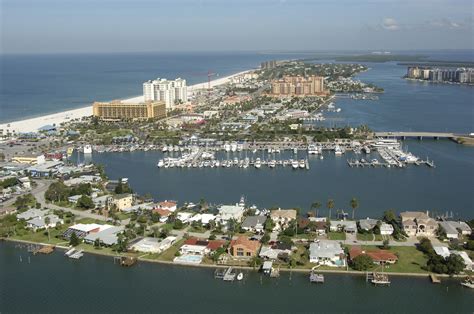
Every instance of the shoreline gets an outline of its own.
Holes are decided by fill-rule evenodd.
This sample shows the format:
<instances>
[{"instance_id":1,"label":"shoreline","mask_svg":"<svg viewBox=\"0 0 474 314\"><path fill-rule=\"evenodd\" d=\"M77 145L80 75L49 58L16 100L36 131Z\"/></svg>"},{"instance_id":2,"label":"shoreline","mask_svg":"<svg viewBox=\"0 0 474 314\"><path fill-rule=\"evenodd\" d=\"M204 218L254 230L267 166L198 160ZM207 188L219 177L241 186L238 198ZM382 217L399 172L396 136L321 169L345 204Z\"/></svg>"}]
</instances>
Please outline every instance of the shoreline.
<instances>
[{"instance_id":1,"label":"shoreline","mask_svg":"<svg viewBox=\"0 0 474 314\"><path fill-rule=\"evenodd\" d=\"M47 125L54 125L58 126L62 123L81 118L91 116L92 114L92 105L88 105L80 108L67 110L26 119L0 123L0 128L5 134L9 132L15 132L16 134L23 133L36 132L41 127ZM254 69L250 69L239 72L220 78L215 79L210 82L210 88L228 83L232 78L256 70ZM203 88L207 88L208 82L201 82L187 87L188 91L188 96L192 94L195 91ZM133 96L128 98L120 99L121 101L134 102L134 103L143 101L143 95Z\"/></svg>"},{"instance_id":2,"label":"shoreline","mask_svg":"<svg viewBox=\"0 0 474 314\"><path fill-rule=\"evenodd\" d=\"M244 266L201 264L196 264L176 263L172 261L155 260L139 257L137 257L137 261L155 264L184 267L199 268L224 268L233 267L234 269L238 269L258 272L258 269L250 266ZM319 273L342 275L362 276L366 275L366 271L344 270L336 270L320 269L316 271ZM8 238L0 238L0 241L12 242L13 243L32 244L48 246L53 246L56 248L67 251L69 247L58 245ZM398 272L385 272L388 276L393 275L399 277L428 278L433 273L420 273ZM126 255L116 254L111 254L103 253L98 250L94 251L85 250L84 253L107 257L127 256ZM310 273L311 269L303 268L295 268L293 269L285 268L278 269L282 272ZM466 275L433 274L436 276L442 278L464 278Z\"/></svg>"}]
</instances>

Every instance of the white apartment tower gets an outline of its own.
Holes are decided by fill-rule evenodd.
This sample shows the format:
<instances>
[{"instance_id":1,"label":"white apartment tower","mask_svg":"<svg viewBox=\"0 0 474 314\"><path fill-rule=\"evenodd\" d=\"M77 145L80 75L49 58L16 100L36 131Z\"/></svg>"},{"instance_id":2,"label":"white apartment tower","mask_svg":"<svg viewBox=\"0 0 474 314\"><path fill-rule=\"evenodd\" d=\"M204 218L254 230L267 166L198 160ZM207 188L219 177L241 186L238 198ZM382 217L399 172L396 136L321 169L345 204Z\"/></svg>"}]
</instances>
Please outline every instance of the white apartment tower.
<instances>
[{"instance_id":1,"label":"white apartment tower","mask_svg":"<svg viewBox=\"0 0 474 314\"><path fill-rule=\"evenodd\" d=\"M155 80L151 80L143 83L143 92L145 101L164 101L166 105L166 110L172 110L174 106L176 101L180 100L185 103L187 100L187 91L186 80L179 78L172 80L162 79L158 78Z\"/></svg>"}]
</instances>

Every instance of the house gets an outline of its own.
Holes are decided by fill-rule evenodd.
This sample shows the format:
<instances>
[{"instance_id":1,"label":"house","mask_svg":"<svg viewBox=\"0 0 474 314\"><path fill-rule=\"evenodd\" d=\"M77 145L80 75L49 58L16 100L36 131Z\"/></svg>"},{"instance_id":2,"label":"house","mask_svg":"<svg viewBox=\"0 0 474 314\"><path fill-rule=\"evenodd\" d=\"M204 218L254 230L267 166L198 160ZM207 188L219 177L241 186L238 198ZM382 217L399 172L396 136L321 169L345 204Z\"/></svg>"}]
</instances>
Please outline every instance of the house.
<instances>
[{"instance_id":1,"label":"house","mask_svg":"<svg viewBox=\"0 0 474 314\"><path fill-rule=\"evenodd\" d=\"M288 245L281 243L274 243L276 244L262 246L259 255L261 257L268 260L275 260L287 257L291 255L292 251L292 246L288 244Z\"/></svg>"},{"instance_id":2,"label":"house","mask_svg":"<svg viewBox=\"0 0 474 314\"><path fill-rule=\"evenodd\" d=\"M236 258L250 258L256 256L258 251L260 248L260 242L251 240L244 236L240 236L235 240L231 240L229 248L229 254Z\"/></svg>"},{"instance_id":3,"label":"house","mask_svg":"<svg viewBox=\"0 0 474 314\"><path fill-rule=\"evenodd\" d=\"M208 225L211 221L215 221L216 219L216 215L210 214L196 214L195 216L191 217L190 222L199 222L203 225Z\"/></svg>"},{"instance_id":4,"label":"house","mask_svg":"<svg viewBox=\"0 0 474 314\"><path fill-rule=\"evenodd\" d=\"M375 219L368 218L364 219L359 220L359 226L361 230L370 231L376 226L379 221L380 220Z\"/></svg>"},{"instance_id":5,"label":"house","mask_svg":"<svg viewBox=\"0 0 474 314\"><path fill-rule=\"evenodd\" d=\"M108 226L107 224L108 227L98 232L90 233L86 236L84 238L84 242L90 244L92 244L98 239L102 245L109 246L110 246L114 245L118 243L118 235L124 231L126 227L122 226Z\"/></svg>"},{"instance_id":6,"label":"house","mask_svg":"<svg viewBox=\"0 0 474 314\"><path fill-rule=\"evenodd\" d=\"M433 249L437 255L444 257L442 258L447 258L451 254L449 249L448 247L440 246L433 246Z\"/></svg>"},{"instance_id":7,"label":"house","mask_svg":"<svg viewBox=\"0 0 474 314\"><path fill-rule=\"evenodd\" d=\"M443 221L438 224L444 229L446 233L446 237L450 239L458 239L459 235L459 234L464 235L470 235L472 231L468 224L464 222L460 221Z\"/></svg>"},{"instance_id":8,"label":"house","mask_svg":"<svg viewBox=\"0 0 474 314\"><path fill-rule=\"evenodd\" d=\"M62 224L65 222L56 215L52 214L51 215L47 215L40 217L36 217L27 221L27 227L35 231L39 229L53 228L57 226L58 224ZM49 218L49 223L46 223L46 218Z\"/></svg>"},{"instance_id":9,"label":"house","mask_svg":"<svg viewBox=\"0 0 474 314\"><path fill-rule=\"evenodd\" d=\"M274 231L279 231L288 228L289 224L291 221L296 219L297 214L296 210L292 209L285 210L279 209L275 210L271 210L270 217L274 223L275 224Z\"/></svg>"},{"instance_id":10,"label":"house","mask_svg":"<svg viewBox=\"0 0 474 314\"><path fill-rule=\"evenodd\" d=\"M247 231L259 233L264 232L264 228L267 217L265 216L247 216L241 225L241 228Z\"/></svg>"},{"instance_id":11,"label":"house","mask_svg":"<svg viewBox=\"0 0 474 314\"><path fill-rule=\"evenodd\" d=\"M325 240L320 240L319 242L310 244L310 263L317 263L323 265L334 267L346 267L346 261L344 251L341 246L337 241Z\"/></svg>"},{"instance_id":12,"label":"house","mask_svg":"<svg viewBox=\"0 0 474 314\"><path fill-rule=\"evenodd\" d=\"M436 254L442 256L443 258L447 258L448 257L452 254L456 254L456 255L460 256L463 261L465 266L465 270L469 270L470 271L474 270L474 264L473 262L467 253L463 251L458 251L450 250L446 247L438 246L434 246L433 248Z\"/></svg>"},{"instance_id":13,"label":"house","mask_svg":"<svg viewBox=\"0 0 474 314\"><path fill-rule=\"evenodd\" d=\"M35 218L42 217L46 215L49 211L49 210L34 209L30 209L26 211L17 215L17 220L22 220L20 219L29 220Z\"/></svg>"},{"instance_id":14,"label":"house","mask_svg":"<svg viewBox=\"0 0 474 314\"><path fill-rule=\"evenodd\" d=\"M160 217L159 221L163 223L167 221L170 215L172 215L172 212L168 210L165 209L155 208L156 209L152 210L160 215Z\"/></svg>"},{"instance_id":15,"label":"house","mask_svg":"<svg viewBox=\"0 0 474 314\"><path fill-rule=\"evenodd\" d=\"M227 223L228 220L233 219L240 223L242 220L244 213L244 206L240 206L239 204L234 204L236 205L223 205L218 209L219 213L217 219L222 223Z\"/></svg>"},{"instance_id":16,"label":"house","mask_svg":"<svg viewBox=\"0 0 474 314\"><path fill-rule=\"evenodd\" d=\"M210 241L193 237L186 240L183 245L180 249L180 253L183 255L199 255L203 256L208 254L224 246L226 241L220 240L210 240Z\"/></svg>"},{"instance_id":17,"label":"house","mask_svg":"<svg viewBox=\"0 0 474 314\"><path fill-rule=\"evenodd\" d=\"M95 206L95 208L105 208L112 200L112 196L108 195L102 195L104 196L93 197L92 200Z\"/></svg>"},{"instance_id":18,"label":"house","mask_svg":"<svg viewBox=\"0 0 474 314\"><path fill-rule=\"evenodd\" d=\"M322 235L326 234L327 224L325 220L318 219L314 219L314 217L311 217L307 218L299 218L298 221L298 229L300 230L304 230L312 232L314 232L318 235Z\"/></svg>"},{"instance_id":19,"label":"house","mask_svg":"<svg viewBox=\"0 0 474 314\"><path fill-rule=\"evenodd\" d=\"M347 233L356 233L357 231L357 225L355 221L337 220L339 221L330 221L330 231L337 232L341 232L343 231Z\"/></svg>"},{"instance_id":20,"label":"house","mask_svg":"<svg viewBox=\"0 0 474 314\"><path fill-rule=\"evenodd\" d=\"M170 201L167 200L157 203L157 208L167 210L173 212L177 210L177 202L173 201Z\"/></svg>"},{"instance_id":21,"label":"house","mask_svg":"<svg viewBox=\"0 0 474 314\"><path fill-rule=\"evenodd\" d=\"M141 252L148 253L160 253L170 248L172 244L176 241L177 238L173 236L169 236L162 240L157 238L153 238L147 237L141 239L130 246L130 249Z\"/></svg>"},{"instance_id":22,"label":"house","mask_svg":"<svg viewBox=\"0 0 474 314\"><path fill-rule=\"evenodd\" d=\"M407 212L409 211L400 213L400 216L402 221L402 225L405 232L408 236L435 236L438 225L436 221L428 216L428 213L418 212Z\"/></svg>"},{"instance_id":23,"label":"house","mask_svg":"<svg viewBox=\"0 0 474 314\"><path fill-rule=\"evenodd\" d=\"M131 194L117 194L112 197L111 204L115 206L119 211L122 211L123 209L131 207L133 203L133 195Z\"/></svg>"},{"instance_id":24,"label":"house","mask_svg":"<svg viewBox=\"0 0 474 314\"><path fill-rule=\"evenodd\" d=\"M72 195L74 196L69 196L68 198L68 202L71 203L76 204L78 201L82 196L83 195Z\"/></svg>"},{"instance_id":25,"label":"house","mask_svg":"<svg viewBox=\"0 0 474 314\"><path fill-rule=\"evenodd\" d=\"M74 232L78 238L83 238L92 233L96 233L114 226L106 224L104 225L92 223L90 224L84 224L80 223L69 227L63 234L63 238L68 239L72 236Z\"/></svg>"},{"instance_id":26,"label":"house","mask_svg":"<svg viewBox=\"0 0 474 314\"><path fill-rule=\"evenodd\" d=\"M136 213L142 210L153 210L155 207L153 203L144 203L140 204L137 204L130 207L124 208L122 210L123 212L128 213Z\"/></svg>"},{"instance_id":27,"label":"house","mask_svg":"<svg viewBox=\"0 0 474 314\"><path fill-rule=\"evenodd\" d=\"M387 250L364 250L359 246L354 246L350 249L349 254L351 261L353 261L357 256L364 255L370 256L375 264L385 264L387 263L392 264L396 263L398 259L397 255Z\"/></svg>"},{"instance_id":28,"label":"house","mask_svg":"<svg viewBox=\"0 0 474 314\"><path fill-rule=\"evenodd\" d=\"M383 235L392 235L394 231L393 225L382 222L382 224L380 226L380 234Z\"/></svg>"},{"instance_id":29,"label":"house","mask_svg":"<svg viewBox=\"0 0 474 314\"><path fill-rule=\"evenodd\" d=\"M195 213L185 212L178 212L176 218L182 222L183 223L189 223L191 218L194 214Z\"/></svg>"}]
</instances>

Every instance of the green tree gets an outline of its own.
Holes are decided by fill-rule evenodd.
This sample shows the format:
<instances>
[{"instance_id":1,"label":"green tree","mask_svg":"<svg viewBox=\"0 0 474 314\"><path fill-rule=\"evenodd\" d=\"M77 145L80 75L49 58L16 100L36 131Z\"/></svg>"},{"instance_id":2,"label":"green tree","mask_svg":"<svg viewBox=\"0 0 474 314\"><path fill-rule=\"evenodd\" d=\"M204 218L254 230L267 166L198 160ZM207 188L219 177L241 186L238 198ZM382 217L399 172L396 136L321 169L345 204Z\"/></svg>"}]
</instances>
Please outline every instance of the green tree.
<instances>
[{"instance_id":1,"label":"green tree","mask_svg":"<svg viewBox=\"0 0 474 314\"><path fill-rule=\"evenodd\" d=\"M45 199L52 202L58 202L67 200L67 196L68 197L70 193L69 189L63 182L59 181L55 182L54 182L50 185L45 193Z\"/></svg>"},{"instance_id":2,"label":"green tree","mask_svg":"<svg viewBox=\"0 0 474 314\"><path fill-rule=\"evenodd\" d=\"M365 254L362 254L352 259L352 268L359 271L366 271L373 267L374 263L373 264L373 259L369 256Z\"/></svg>"},{"instance_id":3,"label":"green tree","mask_svg":"<svg viewBox=\"0 0 474 314\"><path fill-rule=\"evenodd\" d=\"M51 222L51 218L48 216L47 215L44 219L45 224L48 236L48 243L50 240L50 234L49 225Z\"/></svg>"},{"instance_id":4,"label":"green tree","mask_svg":"<svg viewBox=\"0 0 474 314\"><path fill-rule=\"evenodd\" d=\"M332 216L332 209L334 208L335 204L334 200L333 199L329 199L327 203L327 207L329 211L329 217L331 220Z\"/></svg>"},{"instance_id":5,"label":"green tree","mask_svg":"<svg viewBox=\"0 0 474 314\"><path fill-rule=\"evenodd\" d=\"M382 248L387 250L390 249L390 245L389 245L390 243L388 239L384 239L386 240L383 240L383 244Z\"/></svg>"},{"instance_id":6,"label":"green tree","mask_svg":"<svg viewBox=\"0 0 474 314\"><path fill-rule=\"evenodd\" d=\"M80 208L86 209L90 209L95 207L94 203L90 197L86 195L82 195L78 200L76 206Z\"/></svg>"},{"instance_id":7,"label":"green tree","mask_svg":"<svg viewBox=\"0 0 474 314\"><path fill-rule=\"evenodd\" d=\"M94 242L94 247L97 249L101 247L100 239L98 238L96 238Z\"/></svg>"},{"instance_id":8,"label":"green tree","mask_svg":"<svg viewBox=\"0 0 474 314\"><path fill-rule=\"evenodd\" d=\"M318 217L319 213L319 211L318 213L320 207L322 206L320 202L318 201L316 201L311 204L311 209L314 209L315 211L315 217Z\"/></svg>"},{"instance_id":9,"label":"green tree","mask_svg":"<svg viewBox=\"0 0 474 314\"><path fill-rule=\"evenodd\" d=\"M354 221L355 215L355 210L358 208L359 204L358 200L355 197L351 199L350 204L350 205L352 209L352 218Z\"/></svg>"},{"instance_id":10,"label":"green tree","mask_svg":"<svg viewBox=\"0 0 474 314\"><path fill-rule=\"evenodd\" d=\"M70 239L69 243L71 246L75 246L79 245L80 241L78 237L75 232L73 232L70 237Z\"/></svg>"},{"instance_id":11,"label":"green tree","mask_svg":"<svg viewBox=\"0 0 474 314\"><path fill-rule=\"evenodd\" d=\"M465 266L465 264L462 258L457 254L452 254L446 259L447 273L447 274L451 275L458 274L464 270Z\"/></svg>"}]
</instances>

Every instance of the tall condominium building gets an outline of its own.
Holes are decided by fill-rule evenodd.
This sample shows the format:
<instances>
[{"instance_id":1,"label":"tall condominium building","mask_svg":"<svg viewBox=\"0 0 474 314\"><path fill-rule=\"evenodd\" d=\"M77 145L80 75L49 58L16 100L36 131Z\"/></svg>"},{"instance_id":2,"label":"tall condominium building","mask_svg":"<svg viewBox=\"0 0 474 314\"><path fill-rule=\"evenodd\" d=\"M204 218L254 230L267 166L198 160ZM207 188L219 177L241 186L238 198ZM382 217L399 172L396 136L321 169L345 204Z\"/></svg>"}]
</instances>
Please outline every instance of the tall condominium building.
<instances>
[{"instance_id":1,"label":"tall condominium building","mask_svg":"<svg viewBox=\"0 0 474 314\"><path fill-rule=\"evenodd\" d=\"M162 101L150 101L142 103L129 103L118 101L114 101L110 102L95 102L93 105L93 115L104 120L138 119L162 118L166 117L166 104Z\"/></svg>"},{"instance_id":2,"label":"tall condominium building","mask_svg":"<svg viewBox=\"0 0 474 314\"><path fill-rule=\"evenodd\" d=\"M272 61L267 61L261 62L261 69L272 69L276 67L277 65L277 61L275 60L270 60Z\"/></svg>"},{"instance_id":3,"label":"tall condominium building","mask_svg":"<svg viewBox=\"0 0 474 314\"><path fill-rule=\"evenodd\" d=\"M326 94L326 92L324 89L324 78L317 76L309 76L305 77L297 76L286 76L281 79L272 81L272 94L280 96L312 96Z\"/></svg>"},{"instance_id":4,"label":"tall condominium building","mask_svg":"<svg viewBox=\"0 0 474 314\"><path fill-rule=\"evenodd\" d=\"M474 69L470 68L442 68L420 67L408 67L406 76L409 78L427 80L437 82L451 82L470 83L474 82Z\"/></svg>"},{"instance_id":5,"label":"tall condominium building","mask_svg":"<svg viewBox=\"0 0 474 314\"><path fill-rule=\"evenodd\" d=\"M173 109L174 106L177 101L187 102L187 91L186 80L179 78L175 80L170 80L157 78L156 80L152 80L148 81L143 84L143 92L145 101L164 101L166 105L166 109L169 110Z\"/></svg>"}]
</instances>

